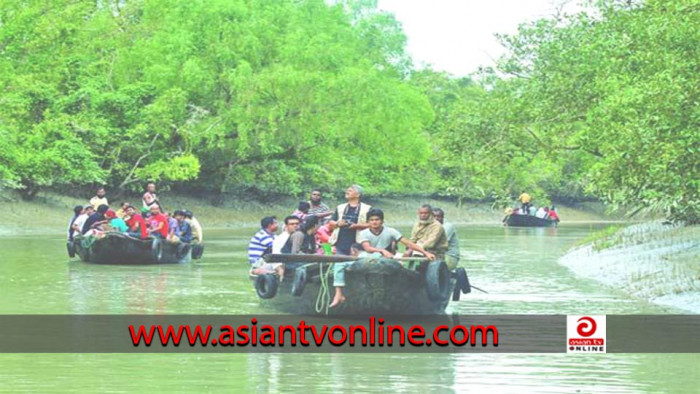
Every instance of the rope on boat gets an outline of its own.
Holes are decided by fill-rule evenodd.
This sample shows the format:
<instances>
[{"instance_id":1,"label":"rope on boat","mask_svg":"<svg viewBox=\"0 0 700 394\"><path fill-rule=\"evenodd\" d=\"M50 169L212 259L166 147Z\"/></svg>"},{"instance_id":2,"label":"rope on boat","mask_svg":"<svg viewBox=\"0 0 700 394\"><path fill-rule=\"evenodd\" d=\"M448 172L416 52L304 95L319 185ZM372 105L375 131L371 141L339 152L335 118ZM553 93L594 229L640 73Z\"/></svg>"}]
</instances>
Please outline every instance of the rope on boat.
<instances>
[{"instance_id":1,"label":"rope on boat","mask_svg":"<svg viewBox=\"0 0 700 394\"><path fill-rule=\"evenodd\" d=\"M321 313L323 311L327 316L328 312L330 303L331 300L328 282L328 278L334 264L329 264L326 273L323 272L323 263L319 263L319 276L321 284L317 298L316 302L315 309L317 313Z\"/></svg>"}]
</instances>

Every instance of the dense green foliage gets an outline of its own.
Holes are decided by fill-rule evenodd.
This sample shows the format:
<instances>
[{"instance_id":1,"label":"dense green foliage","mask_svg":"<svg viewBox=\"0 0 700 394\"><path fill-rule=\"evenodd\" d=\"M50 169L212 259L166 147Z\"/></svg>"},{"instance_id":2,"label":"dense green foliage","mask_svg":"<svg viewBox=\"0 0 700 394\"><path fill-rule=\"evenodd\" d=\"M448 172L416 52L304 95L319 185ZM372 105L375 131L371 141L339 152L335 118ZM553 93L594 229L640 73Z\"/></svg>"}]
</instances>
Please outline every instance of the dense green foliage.
<instances>
[{"instance_id":1,"label":"dense green foliage","mask_svg":"<svg viewBox=\"0 0 700 394\"><path fill-rule=\"evenodd\" d=\"M322 0L94 1L63 0L46 2L8 0L0 10L0 180L30 197L46 186L104 184L120 190L139 190L146 180L213 193L252 193L297 194L312 186L336 190L350 183L361 183L372 193L425 193L505 202L527 189L540 202L553 198L600 198L615 206L666 210L673 218L700 220L700 129L700 84L697 77L700 42L700 6L697 1L602 2L588 12L542 20L522 26L517 35L501 37L509 52L494 70L486 69L470 78L456 78L429 70L416 71L404 51L405 36L392 15L378 11L373 0L327 2Z\"/></svg>"},{"instance_id":2,"label":"dense green foliage","mask_svg":"<svg viewBox=\"0 0 700 394\"><path fill-rule=\"evenodd\" d=\"M2 130L10 136L0 167L5 183L28 192L47 185L103 182L117 188L140 188L145 180L166 182L188 181L197 188L219 192L254 189L285 194L297 193L311 184L334 189L353 181L371 185L372 192L415 189L417 182L408 182L426 162L431 150L424 128L433 119L428 100L404 80L411 64L403 53L405 38L392 16L375 11L371 2L328 6L323 0L153 1L102 2L65 0L50 2L5 2L2 10L1 55Z\"/></svg>"}]
</instances>

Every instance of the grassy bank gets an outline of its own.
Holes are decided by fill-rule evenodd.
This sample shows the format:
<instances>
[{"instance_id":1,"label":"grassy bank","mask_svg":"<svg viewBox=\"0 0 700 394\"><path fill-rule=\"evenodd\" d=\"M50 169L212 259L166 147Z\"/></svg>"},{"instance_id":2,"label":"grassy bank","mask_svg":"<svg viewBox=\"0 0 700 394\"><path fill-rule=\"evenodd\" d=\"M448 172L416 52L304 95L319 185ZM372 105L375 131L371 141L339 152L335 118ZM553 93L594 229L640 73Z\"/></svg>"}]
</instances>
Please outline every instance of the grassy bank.
<instances>
[{"instance_id":1,"label":"grassy bank","mask_svg":"<svg viewBox=\"0 0 700 394\"><path fill-rule=\"evenodd\" d=\"M3 219L0 223L0 235L31 233L53 233L62 232L72 214L72 207L79 204L86 204L90 196L80 199L49 192L39 194L33 201L24 201L16 193L5 191L0 194L0 213ZM292 213L300 200L288 197L282 198L272 203L262 203L254 200L230 199L215 205L203 198L198 198L172 193L159 193L159 198L167 210L186 208L192 210L204 226L210 228L224 228L238 226L256 226L262 216L271 215L282 217ZM411 197L383 198L368 198L367 202L385 211L387 221L394 225L404 225L414 222L418 206L425 203L444 209L448 220L454 223L485 223L498 224L504 215L500 209L493 209L487 203L471 204L467 203L459 207L453 202L428 198ZM615 220L620 218L604 214L600 206L587 205L576 207L558 206L563 222L587 221L585 222ZM116 206L122 201L128 201L141 206L140 196L133 195L116 199L110 199L111 205ZM329 198L324 201L331 207L341 202L336 199Z\"/></svg>"}]
</instances>

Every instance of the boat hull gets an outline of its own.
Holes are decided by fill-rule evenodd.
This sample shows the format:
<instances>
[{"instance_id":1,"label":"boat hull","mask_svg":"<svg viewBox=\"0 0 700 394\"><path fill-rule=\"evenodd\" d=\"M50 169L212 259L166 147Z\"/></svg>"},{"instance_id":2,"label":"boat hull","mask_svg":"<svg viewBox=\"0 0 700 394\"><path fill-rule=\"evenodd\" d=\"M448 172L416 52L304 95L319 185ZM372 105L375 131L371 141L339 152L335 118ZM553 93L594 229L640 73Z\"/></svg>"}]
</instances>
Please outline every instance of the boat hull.
<instances>
[{"instance_id":1,"label":"boat hull","mask_svg":"<svg viewBox=\"0 0 700 394\"><path fill-rule=\"evenodd\" d=\"M558 221L546 219L539 218L535 216L527 215L520 215L514 214L507 217L505 221L505 226L516 227L557 227Z\"/></svg>"},{"instance_id":2,"label":"boat hull","mask_svg":"<svg viewBox=\"0 0 700 394\"><path fill-rule=\"evenodd\" d=\"M161 240L155 241L160 243L160 251L154 252L154 238L148 238L143 240L130 237L120 233L106 233L103 237L91 239L79 236L74 240L75 251L82 261L99 264L119 264L138 265L183 263L191 260L191 251L178 253L178 245Z\"/></svg>"},{"instance_id":3,"label":"boat hull","mask_svg":"<svg viewBox=\"0 0 700 394\"><path fill-rule=\"evenodd\" d=\"M346 301L340 305L328 310L328 315L359 315L374 314L397 315L426 315L443 314L450 300L455 284L454 278L449 280L449 294L441 300L430 300L426 288L425 267L414 270L405 268L397 261L388 260L374 263L355 262L346 269L344 293ZM320 277L319 264L308 264L304 266L309 275L302 293L299 297L292 294L295 273L293 269L286 269L284 280L279 283L276 295L268 299L261 299L262 305L281 312L303 315L311 315L326 314L325 308L317 308L317 299L323 288ZM324 263L323 272L331 268L326 288L332 300L334 293L332 268ZM251 275L254 286L257 276Z\"/></svg>"}]
</instances>

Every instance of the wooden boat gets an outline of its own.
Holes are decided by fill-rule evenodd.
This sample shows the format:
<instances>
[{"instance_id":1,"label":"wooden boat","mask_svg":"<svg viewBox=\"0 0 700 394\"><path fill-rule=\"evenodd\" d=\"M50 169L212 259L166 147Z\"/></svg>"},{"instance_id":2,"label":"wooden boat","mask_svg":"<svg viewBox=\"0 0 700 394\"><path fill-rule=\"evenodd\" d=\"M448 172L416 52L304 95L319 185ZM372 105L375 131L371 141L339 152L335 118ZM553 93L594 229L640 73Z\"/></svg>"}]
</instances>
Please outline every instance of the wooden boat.
<instances>
[{"instance_id":1,"label":"wooden boat","mask_svg":"<svg viewBox=\"0 0 700 394\"><path fill-rule=\"evenodd\" d=\"M558 221L555 220L545 219L530 215L511 214L505 218L504 223L506 226L517 227L555 227L558 225Z\"/></svg>"},{"instance_id":2,"label":"wooden boat","mask_svg":"<svg viewBox=\"0 0 700 394\"><path fill-rule=\"evenodd\" d=\"M346 285L344 289L346 300L343 304L327 310L329 315L399 314L410 315L443 314L452 296L458 300L460 291L468 294L469 290L464 291L456 278L442 261L428 262L400 262L396 260L380 258L381 259L360 259L347 266L345 276ZM250 274L250 278L263 305L281 312L304 315L326 314L325 306L334 295L332 263L287 262L283 281L275 274L256 275ZM355 258L347 256L315 256L330 258L340 262ZM469 287L464 271L464 279Z\"/></svg>"},{"instance_id":3,"label":"wooden boat","mask_svg":"<svg viewBox=\"0 0 700 394\"><path fill-rule=\"evenodd\" d=\"M189 262L191 258L191 248L186 244L173 244L161 239L151 238L139 239L117 232L107 232L101 237L88 237L76 236L73 244L75 252L80 257L82 261L101 264L164 264Z\"/></svg>"}]
</instances>

